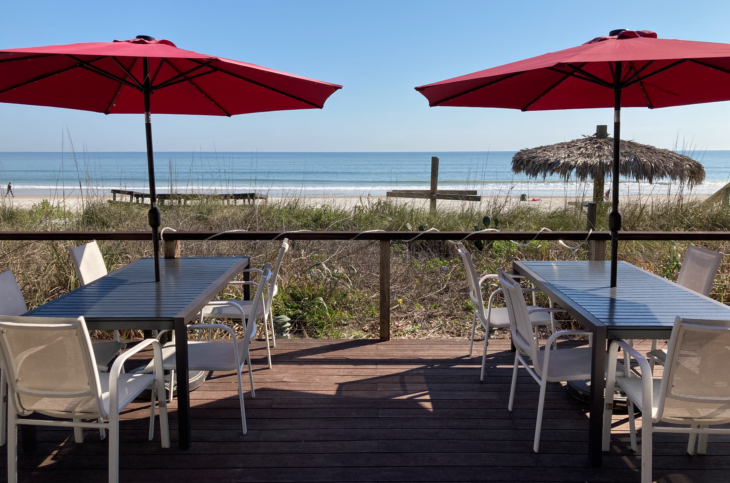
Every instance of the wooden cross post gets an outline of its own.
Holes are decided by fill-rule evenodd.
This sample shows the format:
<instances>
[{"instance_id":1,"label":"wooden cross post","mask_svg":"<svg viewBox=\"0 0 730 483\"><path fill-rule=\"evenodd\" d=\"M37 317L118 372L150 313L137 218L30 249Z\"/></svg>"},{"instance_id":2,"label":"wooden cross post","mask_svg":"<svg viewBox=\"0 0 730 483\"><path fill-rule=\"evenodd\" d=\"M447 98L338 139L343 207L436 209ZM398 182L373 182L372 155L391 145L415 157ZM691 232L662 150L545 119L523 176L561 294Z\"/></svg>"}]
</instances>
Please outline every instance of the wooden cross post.
<instances>
[{"instance_id":1,"label":"wooden cross post","mask_svg":"<svg viewBox=\"0 0 730 483\"><path fill-rule=\"evenodd\" d=\"M405 198L430 199L430 212L435 213L437 209L437 200L447 200L464 201L481 202L481 196L478 196L476 190L438 190L438 179L439 157L432 157L430 188L429 190L394 190L386 193L386 197Z\"/></svg>"}]
</instances>

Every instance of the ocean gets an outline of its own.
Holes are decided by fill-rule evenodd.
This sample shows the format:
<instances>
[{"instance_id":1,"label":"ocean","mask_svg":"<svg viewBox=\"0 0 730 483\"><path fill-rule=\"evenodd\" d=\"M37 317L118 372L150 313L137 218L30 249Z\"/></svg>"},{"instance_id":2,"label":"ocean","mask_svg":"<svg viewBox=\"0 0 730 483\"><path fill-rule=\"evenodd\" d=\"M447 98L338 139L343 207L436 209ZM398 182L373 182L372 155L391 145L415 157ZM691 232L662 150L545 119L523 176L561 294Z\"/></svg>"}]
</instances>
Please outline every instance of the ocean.
<instances>
[{"instance_id":1,"label":"ocean","mask_svg":"<svg viewBox=\"0 0 730 483\"><path fill-rule=\"evenodd\" d=\"M500 151L496 152L270 152L155 152L155 167L158 192L242 192L257 191L275 196L380 196L393 189L427 189L430 184L431 155L440 158L439 189L476 189L481 195L576 196L592 193L592 183L566 182L556 177L535 180L511 172L511 159L515 152ZM36 152L0 152L0 187L11 181L17 195L39 195L78 194L79 184L85 189L101 193L114 189L146 191L148 187L145 152ZM714 192L730 181L730 151L702 151L692 156L705 166L706 182L694 188L693 193L706 194ZM661 180L653 184L622 180L622 194L675 192L678 186Z\"/></svg>"}]
</instances>

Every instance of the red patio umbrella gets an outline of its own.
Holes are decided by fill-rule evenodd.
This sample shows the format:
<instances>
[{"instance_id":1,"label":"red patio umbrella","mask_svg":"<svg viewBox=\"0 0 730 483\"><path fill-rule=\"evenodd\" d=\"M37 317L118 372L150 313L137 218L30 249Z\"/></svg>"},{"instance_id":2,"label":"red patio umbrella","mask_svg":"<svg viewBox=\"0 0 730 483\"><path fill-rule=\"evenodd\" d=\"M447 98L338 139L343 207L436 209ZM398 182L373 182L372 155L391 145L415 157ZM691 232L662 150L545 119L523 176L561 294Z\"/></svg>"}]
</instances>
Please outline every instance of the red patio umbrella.
<instances>
[{"instance_id":1,"label":"red patio umbrella","mask_svg":"<svg viewBox=\"0 0 730 483\"><path fill-rule=\"evenodd\" d=\"M226 116L259 112L323 108L326 99L342 86L306 78L255 65L180 49L168 40L157 40L148 36L138 36L134 40L75 44L0 50L0 102L76 109L109 114L145 114L146 136L151 205L148 216L153 235L156 281L160 281L158 228L161 224L160 213L157 207L150 114L186 114Z\"/></svg>"},{"instance_id":2,"label":"red patio umbrella","mask_svg":"<svg viewBox=\"0 0 730 483\"><path fill-rule=\"evenodd\" d=\"M730 100L730 45L725 44L663 39L658 39L656 33L648 31L632 31L620 29L575 47L415 88L428 99L431 106L489 107L519 109L523 111L614 107L614 123L613 202L609 222L612 238L611 288L616 286L618 233L621 227L621 216L618 211L620 138L620 107L641 107L656 108Z\"/></svg>"}]
</instances>

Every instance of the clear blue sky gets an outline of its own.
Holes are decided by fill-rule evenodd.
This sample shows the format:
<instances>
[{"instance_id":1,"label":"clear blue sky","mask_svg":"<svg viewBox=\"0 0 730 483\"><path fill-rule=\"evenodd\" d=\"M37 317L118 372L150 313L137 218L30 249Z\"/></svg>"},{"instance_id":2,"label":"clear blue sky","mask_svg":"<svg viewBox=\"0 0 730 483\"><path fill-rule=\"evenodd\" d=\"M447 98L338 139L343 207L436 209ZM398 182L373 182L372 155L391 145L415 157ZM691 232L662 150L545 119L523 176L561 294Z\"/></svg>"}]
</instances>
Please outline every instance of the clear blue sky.
<instances>
[{"instance_id":1,"label":"clear blue sky","mask_svg":"<svg viewBox=\"0 0 730 483\"><path fill-rule=\"evenodd\" d=\"M730 1L543 1L525 2L393 0L283 1L152 1L124 2L40 1L4 2L0 23L0 48L8 48L132 38L140 33L174 41L180 48L231 58L344 85L344 89L334 94L323 109L246 115L229 118L160 115L153 117L155 150L162 151L457 151L512 150L571 139L593 132L596 124L612 124L611 110L556 111L523 113L509 110L453 108L429 108L427 101L412 87L580 44L616 28L654 30L660 37L730 43ZM145 147L142 115L111 116L70 110L0 104L0 151L60 151L62 132L68 129L78 150L83 143L92 151L143 151ZM730 102L664 109L624 109L622 137L670 148L677 135L701 149L730 149Z\"/></svg>"}]
</instances>

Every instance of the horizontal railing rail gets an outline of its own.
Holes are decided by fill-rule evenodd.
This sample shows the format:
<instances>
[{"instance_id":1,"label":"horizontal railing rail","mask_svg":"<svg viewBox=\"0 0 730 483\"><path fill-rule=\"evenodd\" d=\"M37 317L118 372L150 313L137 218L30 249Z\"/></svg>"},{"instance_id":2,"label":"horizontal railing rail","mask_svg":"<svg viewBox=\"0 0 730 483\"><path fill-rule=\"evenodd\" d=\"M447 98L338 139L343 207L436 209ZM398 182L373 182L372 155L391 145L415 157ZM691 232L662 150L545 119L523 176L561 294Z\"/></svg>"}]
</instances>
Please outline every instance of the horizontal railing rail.
<instances>
[{"instance_id":1,"label":"horizontal railing rail","mask_svg":"<svg viewBox=\"0 0 730 483\"><path fill-rule=\"evenodd\" d=\"M598 231L589 232L585 231L538 231L462 232L451 231L435 232L390 231L367 232L343 231L259 231L224 233L214 232L167 231L160 237L167 241L199 241L211 238L217 241L248 240L279 240L286 238L293 240L326 241L365 241L369 240L392 241L426 240L439 241L479 240L496 241L510 240L521 241L581 241L585 240L598 241L610 241L610 232ZM151 241L150 231L129 231L125 232L95 231L0 232L0 240L8 241L17 240L35 241L72 240L110 240ZM638 231L620 231L619 236L620 241L719 241L730 240L730 232L720 231L686 231L664 232Z\"/></svg>"},{"instance_id":2,"label":"horizontal railing rail","mask_svg":"<svg viewBox=\"0 0 730 483\"><path fill-rule=\"evenodd\" d=\"M390 340L390 312L391 308L390 279L391 242L467 240L502 241L508 240L521 242L538 241L591 241L587 256L591 260L605 260L605 243L610 240L610 232L596 231L519 231L446 232L432 231L415 232L409 231L292 231L252 231L216 232L165 231L162 236L164 243L164 254L166 258L180 258L180 241L255 241L280 240L284 239L314 241L379 241L380 340ZM148 231L113 232L109 231L46 231L40 232L0 232L0 241L75 241L98 240L134 241L152 241L152 234ZM678 231L672 232L622 231L619 235L619 241L721 241L730 240L730 231Z\"/></svg>"}]
</instances>

